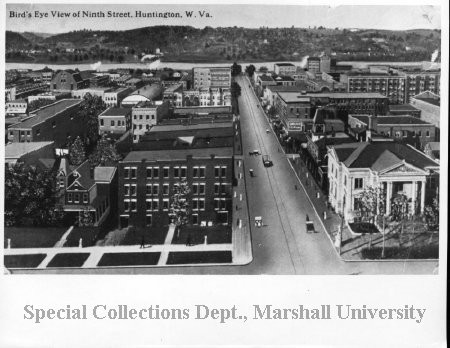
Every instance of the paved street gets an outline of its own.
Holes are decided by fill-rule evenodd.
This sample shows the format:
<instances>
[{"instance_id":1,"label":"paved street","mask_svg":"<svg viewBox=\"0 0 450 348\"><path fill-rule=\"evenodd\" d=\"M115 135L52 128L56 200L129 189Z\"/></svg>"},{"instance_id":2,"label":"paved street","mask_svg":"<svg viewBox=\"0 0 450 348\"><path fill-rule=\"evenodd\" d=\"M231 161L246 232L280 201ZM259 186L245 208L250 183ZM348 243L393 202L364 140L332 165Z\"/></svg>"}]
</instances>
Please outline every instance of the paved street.
<instances>
[{"instance_id":1,"label":"paved street","mask_svg":"<svg viewBox=\"0 0 450 348\"><path fill-rule=\"evenodd\" d=\"M417 274L432 273L438 263L429 261L413 262L392 261L384 262L345 262L340 259L306 195L279 144L252 90L246 77L238 77L237 81L242 86L242 95L239 99L239 103L243 145L248 205L251 222L255 216L263 217L263 227L256 227L251 223L251 230L253 254L253 262L244 266L181 267L159 268L129 268L115 269L63 270L67 273L96 273L177 274L334 274ZM249 150L258 149L262 154L269 155L274 164L273 168L264 168L261 156L249 156ZM308 234L305 227L306 215L312 220L318 233ZM248 169L253 169L256 177L250 177ZM53 270L41 270L46 273L61 273ZM294 189L297 184L298 190ZM266 129L270 130L267 134Z\"/></svg>"}]
</instances>

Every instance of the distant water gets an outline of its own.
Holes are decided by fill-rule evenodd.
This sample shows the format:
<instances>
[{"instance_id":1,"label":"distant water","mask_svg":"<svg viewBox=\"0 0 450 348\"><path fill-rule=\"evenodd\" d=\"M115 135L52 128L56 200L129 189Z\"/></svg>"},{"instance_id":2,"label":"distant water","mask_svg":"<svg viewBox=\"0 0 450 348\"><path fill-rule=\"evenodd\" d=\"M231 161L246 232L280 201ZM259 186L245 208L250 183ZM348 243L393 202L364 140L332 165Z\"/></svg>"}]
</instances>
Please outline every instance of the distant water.
<instances>
[{"instance_id":1,"label":"distant water","mask_svg":"<svg viewBox=\"0 0 450 348\"><path fill-rule=\"evenodd\" d=\"M63 69L71 69L88 70L97 69L97 71L106 71L110 69L126 68L135 69L158 69L169 68L177 70L188 70L197 67L202 67L206 66L211 67L229 67L234 63L231 61L228 63L195 63L173 62L161 62L157 64L152 63L148 64L142 63L103 63L99 65L98 63L80 64L51 64L29 63L6 63L5 66L6 70L15 69L26 69L39 70L48 67L54 70ZM350 65L356 68L364 68L370 65L392 65L401 66L428 65L433 64L434 67L440 67L440 63L422 62L397 62L353 61L342 61L337 63L340 65ZM252 64L258 69L263 66L267 67L271 71L275 63L281 63L281 61L277 61L275 62L247 62L243 63L239 62L243 67ZM291 63L297 66L304 67L305 59L300 60L302 61L283 61L283 63Z\"/></svg>"}]
</instances>

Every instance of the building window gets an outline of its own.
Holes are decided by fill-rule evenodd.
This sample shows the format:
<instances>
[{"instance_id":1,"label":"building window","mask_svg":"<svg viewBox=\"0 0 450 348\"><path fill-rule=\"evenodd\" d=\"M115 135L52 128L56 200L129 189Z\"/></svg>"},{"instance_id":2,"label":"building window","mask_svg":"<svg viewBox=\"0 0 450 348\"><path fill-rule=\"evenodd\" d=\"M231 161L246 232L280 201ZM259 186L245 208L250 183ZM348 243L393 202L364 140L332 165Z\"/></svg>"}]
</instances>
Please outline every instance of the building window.
<instances>
[{"instance_id":1,"label":"building window","mask_svg":"<svg viewBox=\"0 0 450 348\"><path fill-rule=\"evenodd\" d=\"M72 203L73 198L73 194L72 193L68 193L67 198L68 203Z\"/></svg>"},{"instance_id":2,"label":"building window","mask_svg":"<svg viewBox=\"0 0 450 348\"><path fill-rule=\"evenodd\" d=\"M174 167L174 178L180 178L180 167Z\"/></svg>"},{"instance_id":3,"label":"building window","mask_svg":"<svg viewBox=\"0 0 450 348\"><path fill-rule=\"evenodd\" d=\"M74 194L74 203L79 203L80 201L80 197L79 193L75 193L77 194Z\"/></svg>"},{"instance_id":4,"label":"building window","mask_svg":"<svg viewBox=\"0 0 450 348\"><path fill-rule=\"evenodd\" d=\"M164 167L163 170L163 177L165 178L169 178L169 167Z\"/></svg>"},{"instance_id":5,"label":"building window","mask_svg":"<svg viewBox=\"0 0 450 348\"><path fill-rule=\"evenodd\" d=\"M84 204L88 203L88 193L83 193L83 203L86 203Z\"/></svg>"},{"instance_id":6,"label":"building window","mask_svg":"<svg viewBox=\"0 0 450 348\"><path fill-rule=\"evenodd\" d=\"M182 178L186 178L187 176L187 167L181 167L181 176Z\"/></svg>"},{"instance_id":7,"label":"building window","mask_svg":"<svg viewBox=\"0 0 450 348\"><path fill-rule=\"evenodd\" d=\"M363 178L355 178L354 181L354 189L362 189L363 187Z\"/></svg>"},{"instance_id":8,"label":"building window","mask_svg":"<svg viewBox=\"0 0 450 348\"><path fill-rule=\"evenodd\" d=\"M163 184L163 195L168 195L169 193L169 184Z\"/></svg>"},{"instance_id":9,"label":"building window","mask_svg":"<svg viewBox=\"0 0 450 348\"><path fill-rule=\"evenodd\" d=\"M198 185L199 185L198 183L194 183L192 187L192 194L197 195L198 193L198 187L199 189Z\"/></svg>"},{"instance_id":10,"label":"building window","mask_svg":"<svg viewBox=\"0 0 450 348\"><path fill-rule=\"evenodd\" d=\"M201 167L199 168L200 174L199 178L200 177L201 178L205 178L206 167Z\"/></svg>"},{"instance_id":11,"label":"building window","mask_svg":"<svg viewBox=\"0 0 450 348\"><path fill-rule=\"evenodd\" d=\"M56 122L54 121L52 121L52 128L56 128Z\"/></svg>"},{"instance_id":12,"label":"building window","mask_svg":"<svg viewBox=\"0 0 450 348\"><path fill-rule=\"evenodd\" d=\"M205 188L206 184L204 183L200 183L199 186L199 193L200 195L204 195L205 193Z\"/></svg>"},{"instance_id":13,"label":"building window","mask_svg":"<svg viewBox=\"0 0 450 348\"><path fill-rule=\"evenodd\" d=\"M192 214L192 222L194 225L198 225L198 214Z\"/></svg>"},{"instance_id":14,"label":"building window","mask_svg":"<svg viewBox=\"0 0 450 348\"><path fill-rule=\"evenodd\" d=\"M168 211L169 209L169 199L163 199L163 206L162 204L163 211Z\"/></svg>"},{"instance_id":15,"label":"building window","mask_svg":"<svg viewBox=\"0 0 450 348\"><path fill-rule=\"evenodd\" d=\"M137 173L137 169L136 167L132 167L131 170L131 178L134 179L136 178Z\"/></svg>"},{"instance_id":16,"label":"building window","mask_svg":"<svg viewBox=\"0 0 450 348\"><path fill-rule=\"evenodd\" d=\"M427 130L426 133L426 137L430 137L430 131Z\"/></svg>"},{"instance_id":17,"label":"building window","mask_svg":"<svg viewBox=\"0 0 450 348\"><path fill-rule=\"evenodd\" d=\"M205 209L205 200L204 198L200 198L198 202L198 209L204 211Z\"/></svg>"},{"instance_id":18,"label":"building window","mask_svg":"<svg viewBox=\"0 0 450 348\"><path fill-rule=\"evenodd\" d=\"M110 123L112 127L115 126L115 121L113 120L112 119Z\"/></svg>"},{"instance_id":19,"label":"building window","mask_svg":"<svg viewBox=\"0 0 450 348\"><path fill-rule=\"evenodd\" d=\"M146 226L151 226L152 224L152 215L146 215Z\"/></svg>"},{"instance_id":20,"label":"building window","mask_svg":"<svg viewBox=\"0 0 450 348\"><path fill-rule=\"evenodd\" d=\"M198 178L199 176L199 167L193 167L193 178Z\"/></svg>"}]
</instances>

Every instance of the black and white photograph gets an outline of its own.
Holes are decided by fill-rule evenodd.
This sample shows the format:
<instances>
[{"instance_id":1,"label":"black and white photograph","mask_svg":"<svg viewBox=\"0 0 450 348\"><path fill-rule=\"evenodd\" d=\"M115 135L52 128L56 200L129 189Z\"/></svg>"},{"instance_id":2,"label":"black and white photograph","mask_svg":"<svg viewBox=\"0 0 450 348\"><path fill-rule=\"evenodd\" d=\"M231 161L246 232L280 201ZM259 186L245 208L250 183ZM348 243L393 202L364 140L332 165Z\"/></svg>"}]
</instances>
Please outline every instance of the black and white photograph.
<instances>
[{"instance_id":1,"label":"black and white photograph","mask_svg":"<svg viewBox=\"0 0 450 348\"><path fill-rule=\"evenodd\" d=\"M2 277L26 279L42 276L41 281L87 276L97 283L95 276L138 276L154 286L179 276L223 276L236 286L248 276L289 276L292 282L307 282L310 276L334 276L335 285L342 279L371 279L373 285L394 291L380 279L400 280L399 276L437 280L446 278L447 245L448 111L448 14L441 3L318 3L207 3L43 2L31 1L9 2L3 7L2 86L4 133L1 188L3 255ZM295 313L308 319L366 319L367 308L351 309L346 303L317 304L285 311L262 305L252 307L253 319L287 319ZM107 305L70 305L67 299L55 313L64 313L64 319L109 316ZM420 326L428 314L417 305L397 302L398 309L387 310L389 319L410 319ZM37 303L23 303L19 319L36 323L48 319ZM194 308L168 311L171 319L185 319L214 313L205 303ZM220 322L244 318L237 307L220 313ZM121 319L127 319L131 306L117 302L113 311ZM155 304L145 314L164 317L164 310ZM207 286L209 277L199 282Z\"/></svg>"}]
</instances>

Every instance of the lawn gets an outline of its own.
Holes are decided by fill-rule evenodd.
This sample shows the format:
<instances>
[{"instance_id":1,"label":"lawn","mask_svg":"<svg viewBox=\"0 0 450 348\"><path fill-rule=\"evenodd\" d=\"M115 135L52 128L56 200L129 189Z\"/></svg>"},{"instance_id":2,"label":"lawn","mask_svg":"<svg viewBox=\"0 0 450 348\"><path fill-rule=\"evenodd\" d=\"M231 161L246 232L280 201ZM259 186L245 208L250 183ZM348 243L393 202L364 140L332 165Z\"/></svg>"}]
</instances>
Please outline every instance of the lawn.
<instances>
[{"instance_id":1,"label":"lawn","mask_svg":"<svg viewBox=\"0 0 450 348\"><path fill-rule=\"evenodd\" d=\"M89 256L91 254L89 253L59 253L54 256L47 266L48 267L81 267Z\"/></svg>"},{"instance_id":2,"label":"lawn","mask_svg":"<svg viewBox=\"0 0 450 348\"><path fill-rule=\"evenodd\" d=\"M167 264L169 265L182 264L196 264L219 263L232 263L232 255L231 251L202 251L200 252L173 252L169 253Z\"/></svg>"},{"instance_id":3,"label":"lawn","mask_svg":"<svg viewBox=\"0 0 450 348\"><path fill-rule=\"evenodd\" d=\"M138 226L134 229L132 228L127 231L124 238L120 243L120 245L140 245L142 241L142 237L144 236L144 240L145 244L149 244L153 245L158 244L164 244L165 239L169 228L169 226L159 226L155 227L140 228Z\"/></svg>"},{"instance_id":4,"label":"lawn","mask_svg":"<svg viewBox=\"0 0 450 348\"><path fill-rule=\"evenodd\" d=\"M38 227L40 228L32 227L5 227L4 242L4 247L7 248L7 240L11 238L11 248L38 248L53 247L57 243L68 228L66 227Z\"/></svg>"},{"instance_id":5,"label":"lawn","mask_svg":"<svg viewBox=\"0 0 450 348\"><path fill-rule=\"evenodd\" d=\"M45 258L47 254L28 254L24 255L4 255L4 264L6 268L36 268Z\"/></svg>"},{"instance_id":6,"label":"lawn","mask_svg":"<svg viewBox=\"0 0 450 348\"><path fill-rule=\"evenodd\" d=\"M74 227L70 234L67 237L64 247L78 247L79 245L80 238L82 239L82 243L83 247L93 246L95 244L98 235L100 231L98 227Z\"/></svg>"},{"instance_id":7,"label":"lawn","mask_svg":"<svg viewBox=\"0 0 450 348\"><path fill-rule=\"evenodd\" d=\"M134 253L105 253L100 260L97 266L127 266L150 265L156 265L160 257L160 252L136 252Z\"/></svg>"},{"instance_id":8,"label":"lawn","mask_svg":"<svg viewBox=\"0 0 450 348\"><path fill-rule=\"evenodd\" d=\"M427 246L423 246L419 246L405 247L400 248L396 247L385 247L385 258L388 259L439 259L439 245L431 245ZM366 248L361 250L361 254L363 259L381 259L382 247L374 247L370 249Z\"/></svg>"},{"instance_id":9,"label":"lawn","mask_svg":"<svg viewBox=\"0 0 450 348\"><path fill-rule=\"evenodd\" d=\"M178 236L176 232L171 244L186 244L189 235L192 244L203 244L206 235L208 244L232 243L232 230L231 226L216 225L218 226L205 227L195 226L183 226Z\"/></svg>"}]
</instances>

